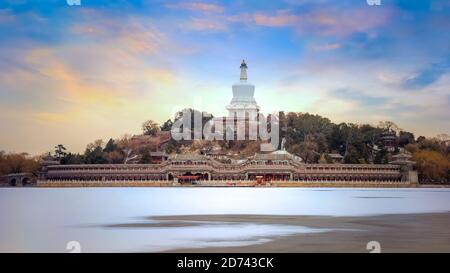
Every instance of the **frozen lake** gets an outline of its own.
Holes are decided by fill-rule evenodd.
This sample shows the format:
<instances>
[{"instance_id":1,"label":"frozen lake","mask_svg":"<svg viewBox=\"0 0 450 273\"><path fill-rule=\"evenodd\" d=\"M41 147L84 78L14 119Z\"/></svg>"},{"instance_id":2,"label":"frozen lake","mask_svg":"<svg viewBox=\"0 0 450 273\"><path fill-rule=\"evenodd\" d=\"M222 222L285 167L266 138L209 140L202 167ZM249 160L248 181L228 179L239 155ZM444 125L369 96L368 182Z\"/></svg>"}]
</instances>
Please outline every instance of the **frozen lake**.
<instances>
[{"instance_id":1,"label":"frozen lake","mask_svg":"<svg viewBox=\"0 0 450 273\"><path fill-rule=\"evenodd\" d=\"M0 188L0 252L67 252L66 245L69 241L76 241L80 243L83 252L150 251L161 251L189 247L233 246L262 243L272 236L281 236L305 232L323 232L327 230L304 228L296 226L245 223L240 224L203 222L193 225L164 227L163 223L148 218L152 216L214 214L310 215L337 216L362 216L382 214L399 214L445 212L450 211L450 189L358 189L304 188L60 188ZM111 225L120 223L160 223L162 226L116 228Z\"/></svg>"}]
</instances>

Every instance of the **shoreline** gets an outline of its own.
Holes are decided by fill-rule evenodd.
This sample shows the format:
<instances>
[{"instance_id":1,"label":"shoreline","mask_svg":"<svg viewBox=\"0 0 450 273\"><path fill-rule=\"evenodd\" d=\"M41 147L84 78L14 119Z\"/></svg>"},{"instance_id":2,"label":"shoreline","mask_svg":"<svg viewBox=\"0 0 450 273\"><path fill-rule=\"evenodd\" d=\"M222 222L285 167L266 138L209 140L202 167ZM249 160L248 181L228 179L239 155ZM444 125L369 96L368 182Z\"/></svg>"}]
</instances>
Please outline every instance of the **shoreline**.
<instances>
[{"instance_id":1,"label":"shoreline","mask_svg":"<svg viewBox=\"0 0 450 273\"><path fill-rule=\"evenodd\" d=\"M146 187L150 188L154 187L189 188L237 188L241 187L252 188L414 188L423 189L450 188L450 184L426 184L403 182L356 182L340 181L332 182L328 181L324 182L286 181L275 181L265 185L258 185L253 181L219 181L211 183L187 184L180 184L169 181L91 181L87 182L81 181L42 181L38 180L37 183L24 186L11 186L5 183L0 185L0 188L86 188L91 188L140 187Z\"/></svg>"},{"instance_id":2,"label":"shoreline","mask_svg":"<svg viewBox=\"0 0 450 273\"><path fill-rule=\"evenodd\" d=\"M257 185L255 181L228 181L206 182L195 184L180 185L171 181L91 181L87 182L79 181L68 181L64 182L60 181L56 182L42 181L38 181L35 187L48 188L88 187L182 187L202 187L206 188L211 187L220 187L225 188L240 187L263 188L307 188L311 187L318 188L420 188L424 186L415 183L403 182L370 182L354 181L356 182L343 181L329 182L331 181L317 182L293 181L275 181L265 185ZM450 187L450 185L436 185L436 187ZM427 185L427 187L432 187L434 186Z\"/></svg>"},{"instance_id":3,"label":"shoreline","mask_svg":"<svg viewBox=\"0 0 450 273\"><path fill-rule=\"evenodd\" d=\"M241 246L194 248L186 248L163 251L170 253L246 253L253 252L258 253L283 252L327 252L340 253L345 252L368 253L367 242L376 241L380 243L382 252L450 252L450 211L441 213L407 214L391 214L385 215L340 217L324 216L236 215L201 215L167 216L150 217L150 219L171 222L171 226L186 225L186 221L225 222L233 224L267 224L297 226L332 230L318 233L298 233L293 235L267 236L270 241L257 244Z\"/></svg>"}]
</instances>

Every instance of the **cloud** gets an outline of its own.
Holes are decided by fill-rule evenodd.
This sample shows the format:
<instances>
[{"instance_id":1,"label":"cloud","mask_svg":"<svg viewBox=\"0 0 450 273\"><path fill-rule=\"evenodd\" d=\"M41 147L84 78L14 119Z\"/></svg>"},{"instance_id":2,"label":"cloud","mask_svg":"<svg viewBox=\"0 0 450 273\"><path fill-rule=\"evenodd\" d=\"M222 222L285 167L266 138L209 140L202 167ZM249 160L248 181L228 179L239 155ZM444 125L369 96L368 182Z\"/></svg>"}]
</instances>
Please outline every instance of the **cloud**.
<instances>
[{"instance_id":1,"label":"cloud","mask_svg":"<svg viewBox=\"0 0 450 273\"><path fill-rule=\"evenodd\" d=\"M33 76L51 82L61 90L59 96L73 103L94 103L106 105L107 104L115 106L120 105L120 97L117 90L111 86L107 86L100 81L95 81L95 77L91 80L87 80L91 75L84 74L84 70L77 69L72 67L63 60L58 57L58 53L64 52L65 48L57 49L44 48L42 49L32 49L26 56L26 64L38 73Z\"/></svg>"},{"instance_id":2,"label":"cloud","mask_svg":"<svg viewBox=\"0 0 450 273\"><path fill-rule=\"evenodd\" d=\"M238 65L242 56L250 61L252 80L257 86L256 98L264 110L279 104L282 110L314 112L329 117L335 121L372 122L390 118L404 128L427 136L448 129L450 73L446 72L449 64L443 61L448 54L448 35L445 28L449 23L448 9L406 10L394 3L375 8L345 0L340 1L312 0L214 2L200 1L178 1L167 4L162 1L102 1L74 9L61 4L28 2L22 6L0 10L0 123L7 133L0 135L0 141L6 149L22 149L35 152L62 142L80 151L85 144L95 138L139 132L139 124L146 119L161 121L167 118L175 105L182 107L196 95L208 102L209 111L221 111L232 95L229 86L238 76ZM406 86L422 91L405 93ZM67 133L67 127L77 134Z\"/></svg>"},{"instance_id":3,"label":"cloud","mask_svg":"<svg viewBox=\"0 0 450 273\"><path fill-rule=\"evenodd\" d=\"M450 57L446 60L441 62L435 63L427 67L420 71L415 75L405 80L403 84L404 88L411 89L419 89L423 88L432 84L441 78L445 74L450 71Z\"/></svg>"},{"instance_id":4,"label":"cloud","mask_svg":"<svg viewBox=\"0 0 450 273\"><path fill-rule=\"evenodd\" d=\"M391 16L391 12L389 10L383 11L370 10L365 8L348 8L344 9L331 8L327 9L317 9L312 11L304 16L304 23L298 26L298 31L306 33L316 33L320 35L347 36L353 33L366 32L370 30L383 25L388 21Z\"/></svg>"},{"instance_id":5,"label":"cloud","mask_svg":"<svg viewBox=\"0 0 450 273\"><path fill-rule=\"evenodd\" d=\"M216 14L210 12L193 18L189 17L184 20L180 25L181 28L195 31L221 32L238 29L243 25L250 27L287 28L293 29L297 34L302 35L343 37L347 37L355 33L364 33L385 25L394 15L394 10L387 7L383 9L376 9L364 7L355 7L347 6L343 7L335 6L328 6L325 9L323 5L311 5L307 0L308 8L302 9L293 9L287 8L270 11L265 10L245 11L229 11L225 13L223 8L218 8ZM199 8L202 6L189 3L182 3L165 5L169 8L181 8L191 10L216 10L212 8Z\"/></svg>"},{"instance_id":6,"label":"cloud","mask_svg":"<svg viewBox=\"0 0 450 273\"><path fill-rule=\"evenodd\" d=\"M274 12L264 12L258 11L254 13L247 13L229 16L228 21L244 23L250 25L279 28L284 27L294 28L299 34L312 34L320 36L346 36L360 32L366 32L377 27L384 25L392 17L393 12L388 9L381 11L371 10L364 8L336 8L330 7L325 9L322 7L316 7L309 10L303 11L293 11L289 9L281 9Z\"/></svg>"},{"instance_id":7,"label":"cloud","mask_svg":"<svg viewBox=\"0 0 450 273\"><path fill-rule=\"evenodd\" d=\"M376 106L385 104L387 102L387 98L383 97L369 96L360 91L346 88L340 88L329 92L330 95L336 98L349 101L353 101L356 102L362 106Z\"/></svg>"},{"instance_id":8,"label":"cloud","mask_svg":"<svg viewBox=\"0 0 450 273\"><path fill-rule=\"evenodd\" d=\"M74 113L63 113L45 112L39 112L35 113L32 113L33 117L42 122L61 123L70 123L74 118Z\"/></svg>"},{"instance_id":9,"label":"cloud","mask_svg":"<svg viewBox=\"0 0 450 273\"><path fill-rule=\"evenodd\" d=\"M166 7L172 9L180 9L192 11L196 12L209 13L223 13L224 11L224 7L218 4L211 3L197 2L178 2L180 3L172 4L166 4Z\"/></svg>"},{"instance_id":10,"label":"cloud","mask_svg":"<svg viewBox=\"0 0 450 273\"><path fill-rule=\"evenodd\" d=\"M15 145L12 140L7 140L8 148L12 147L26 150L34 153L42 151L43 146L51 143L70 141L70 145L78 151L87 143L93 139L108 136L116 137L124 133L138 133L139 123L148 118L159 120L163 107L159 96L163 97L164 91L170 90L176 81L173 71L159 67L153 67L145 63L139 56L112 48L99 45L62 45L50 48L35 48L25 53L20 67L9 70L1 69L0 109L3 116L8 105L13 105L13 119L2 120L2 126L17 133ZM35 145L26 138L37 133L48 138ZM54 131L65 131L66 135ZM78 139L73 139L72 135L78 135ZM10 134L0 137L7 138ZM72 133L67 133L69 127ZM149 115L150 110L155 113Z\"/></svg>"},{"instance_id":11,"label":"cloud","mask_svg":"<svg viewBox=\"0 0 450 273\"><path fill-rule=\"evenodd\" d=\"M134 17L125 17L120 19L109 14L87 9L82 11L81 16L78 20L72 23L70 28L72 33L80 37L88 38L95 42L101 42L127 50L133 53L150 54L157 52L163 46L168 45L166 35L163 33L149 21L144 18Z\"/></svg>"},{"instance_id":12,"label":"cloud","mask_svg":"<svg viewBox=\"0 0 450 273\"><path fill-rule=\"evenodd\" d=\"M16 137L12 139L10 133L3 135L0 139L6 145L5 149L23 149L35 153L40 151L51 142L71 141L70 145L80 151L85 144L95 138L109 136L116 137L124 133L135 133L139 131L139 124L148 117L157 120L163 116L163 99L158 100L158 96L164 98L163 94L178 84L176 74L171 68L166 57L176 58L179 52L176 46L152 23L137 16L119 18L103 12L80 10L86 14L78 14L78 20L68 20L65 24L65 35L57 42L42 42L19 36L11 40L18 46L0 51L0 59L7 61L0 63L0 112L2 127L16 133ZM37 133L48 138L37 143L26 139ZM67 133L67 127L77 134L79 139L55 131ZM155 113L149 115L150 110Z\"/></svg>"},{"instance_id":13,"label":"cloud","mask_svg":"<svg viewBox=\"0 0 450 273\"><path fill-rule=\"evenodd\" d=\"M194 31L205 33L227 32L229 29L227 22L223 19L225 18L193 18L188 21L180 25L183 30Z\"/></svg>"},{"instance_id":14,"label":"cloud","mask_svg":"<svg viewBox=\"0 0 450 273\"><path fill-rule=\"evenodd\" d=\"M279 10L274 14L266 14L258 12L253 15L253 20L256 25L272 27L281 27L294 26L298 24L300 19L300 16L292 14L289 10Z\"/></svg>"},{"instance_id":15,"label":"cloud","mask_svg":"<svg viewBox=\"0 0 450 273\"><path fill-rule=\"evenodd\" d=\"M339 43L327 43L329 44L320 45L316 45L311 48L315 51L332 51L340 48L343 46Z\"/></svg>"}]
</instances>

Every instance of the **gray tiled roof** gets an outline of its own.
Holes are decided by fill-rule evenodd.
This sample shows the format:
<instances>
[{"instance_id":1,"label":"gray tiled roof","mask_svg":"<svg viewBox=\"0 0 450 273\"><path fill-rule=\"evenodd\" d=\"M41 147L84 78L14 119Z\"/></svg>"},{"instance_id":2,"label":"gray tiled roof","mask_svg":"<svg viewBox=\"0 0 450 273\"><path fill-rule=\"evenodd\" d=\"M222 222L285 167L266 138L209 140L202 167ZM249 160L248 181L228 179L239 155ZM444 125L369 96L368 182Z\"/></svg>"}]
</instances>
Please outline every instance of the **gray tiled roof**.
<instances>
[{"instance_id":1,"label":"gray tiled roof","mask_svg":"<svg viewBox=\"0 0 450 273\"><path fill-rule=\"evenodd\" d=\"M171 160L207 160L207 158L205 156L196 154L173 154L175 155L170 155L169 158Z\"/></svg>"},{"instance_id":2,"label":"gray tiled roof","mask_svg":"<svg viewBox=\"0 0 450 273\"><path fill-rule=\"evenodd\" d=\"M255 154L254 157L255 160L288 160L292 159L292 155L288 154L289 153L283 154L278 154L270 153L268 154Z\"/></svg>"}]
</instances>

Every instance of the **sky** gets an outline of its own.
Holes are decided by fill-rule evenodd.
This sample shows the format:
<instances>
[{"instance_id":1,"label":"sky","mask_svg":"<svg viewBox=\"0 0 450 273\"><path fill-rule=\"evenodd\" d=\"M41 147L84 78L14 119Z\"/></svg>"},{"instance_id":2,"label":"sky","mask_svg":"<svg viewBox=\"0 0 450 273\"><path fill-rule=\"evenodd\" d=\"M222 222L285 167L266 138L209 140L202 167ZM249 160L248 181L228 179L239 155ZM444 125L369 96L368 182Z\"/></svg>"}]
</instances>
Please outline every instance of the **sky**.
<instances>
[{"instance_id":1,"label":"sky","mask_svg":"<svg viewBox=\"0 0 450 273\"><path fill-rule=\"evenodd\" d=\"M308 112L328 117L331 121L376 124L380 121L391 120L405 130L429 137L444 133L450 134L450 0L382 0L380 6L371 6L364 0L289 0L271 1L257 0L237 1L81 0L81 5L68 5L66 0L0 0L0 150L36 154L51 151L56 144L63 144L72 152L82 152L88 143L98 139L117 138L126 134L139 134L144 121L150 119L162 123L183 108L194 107L220 116L226 114L225 107L232 98L231 85L239 80L239 66L242 59L247 61L249 81L256 85L255 97L263 112L285 111Z\"/></svg>"}]
</instances>

